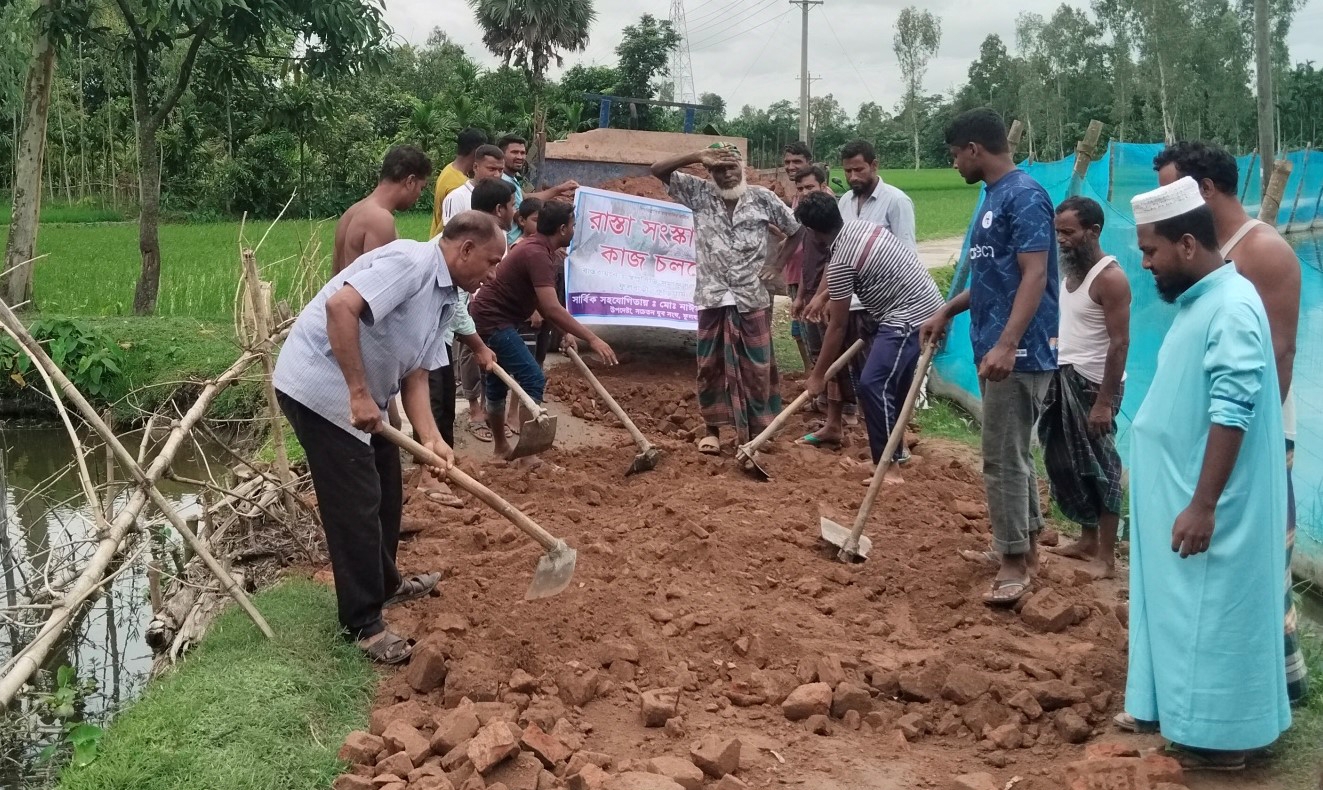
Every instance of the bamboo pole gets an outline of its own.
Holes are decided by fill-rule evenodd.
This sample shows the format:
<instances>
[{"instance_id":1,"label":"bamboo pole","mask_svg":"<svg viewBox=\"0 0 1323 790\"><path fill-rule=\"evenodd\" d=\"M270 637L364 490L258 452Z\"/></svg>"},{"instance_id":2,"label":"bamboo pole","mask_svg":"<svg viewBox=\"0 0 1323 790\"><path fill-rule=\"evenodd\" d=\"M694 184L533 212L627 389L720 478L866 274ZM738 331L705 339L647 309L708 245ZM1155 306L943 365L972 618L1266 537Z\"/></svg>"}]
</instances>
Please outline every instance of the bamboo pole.
<instances>
[{"instance_id":1,"label":"bamboo pole","mask_svg":"<svg viewBox=\"0 0 1323 790\"><path fill-rule=\"evenodd\" d=\"M240 356L230 368L203 388L194 404L172 430L164 445L145 472L135 462L130 468L145 478L136 486L133 494L99 539L97 549L63 596L53 606L45 624L31 642L12 656L0 669L0 708L8 708L26 682L43 664L47 656L64 632L64 627L90 598L94 596L105 582L105 574L119 552L119 548L149 498L148 485L162 477L191 430L202 418L219 393L239 379L259 358L258 351L249 351ZM22 328L9 306L0 300L0 324ZM50 360L39 346L32 359L40 364L50 364ZM83 399L80 409L84 414L96 412ZM275 335L273 342L284 338L286 330Z\"/></svg>"},{"instance_id":2,"label":"bamboo pole","mask_svg":"<svg viewBox=\"0 0 1323 790\"><path fill-rule=\"evenodd\" d=\"M1303 165L1301 176L1298 180L1297 190L1293 202L1284 230L1289 232L1294 222L1301 200L1306 179L1308 174L1311 157L1312 147L1312 142L1307 144L1304 152Z\"/></svg>"},{"instance_id":3,"label":"bamboo pole","mask_svg":"<svg viewBox=\"0 0 1323 790\"><path fill-rule=\"evenodd\" d=\"M267 343L271 330L271 320L268 301L263 296L263 290L253 250L245 249L241 255L243 272L254 320L256 340L263 345L261 358L264 374L264 387L269 413L268 418L270 435L274 446L276 474L284 491L284 504L288 520L294 518L297 511L294 495L289 488L291 477L288 457L284 439L283 416L278 403L273 381L275 363L271 351L271 346Z\"/></svg>"},{"instance_id":4,"label":"bamboo pole","mask_svg":"<svg viewBox=\"0 0 1323 790\"><path fill-rule=\"evenodd\" d=\"M1091 120L1084 137L1077 145L1075 162L1068 193L1071 197L1078 195L1082 192L1085 178L1089 167L1096 156L1098 142L1100 138L1102 129L1102 122L1095 120Z\"/></svg>"},{"instance_id":5,"label":"bamboo pole","mask_svg":"<svg viewBox=\"0 0 1323 790\"><path fill-rule=\"evenodd\" d=\"M1277 224L1276 220L1279 213L1281 201L1292 169L1291 163L1285 159L1281 159L1274 162L1270 179L1260 208L1259 219L1276 228Z\"/></svg>"}]
</instances>

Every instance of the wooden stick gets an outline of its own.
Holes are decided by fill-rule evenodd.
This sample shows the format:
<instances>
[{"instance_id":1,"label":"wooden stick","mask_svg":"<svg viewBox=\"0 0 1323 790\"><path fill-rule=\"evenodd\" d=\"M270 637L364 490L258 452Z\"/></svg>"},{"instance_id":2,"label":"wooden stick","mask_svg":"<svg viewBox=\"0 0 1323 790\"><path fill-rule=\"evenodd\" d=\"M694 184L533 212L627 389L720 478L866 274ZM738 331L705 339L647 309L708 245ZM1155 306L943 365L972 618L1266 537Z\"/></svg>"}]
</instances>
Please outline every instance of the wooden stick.
<instances>
[{"instance_id":1,"label":"wooden stick","mask_svg":"<svg viewBox=\"0 0 1323 790\"><path fill-rule=\"evenodd\" d=\"M1296 214L1298 210L1303 193L1304 186L1308 175L1312 149L1312 142L1306 145L1303 159L1304 163L1301 176L1298 180L1297 191L1295 195L1290 213L1284 229L1288 231L1294 223Z\"/></svg>"},{"instance_id":2,"label":"wooden stick","mask_svg":"<svg viewBox=\"0 0 1323 790\"><path fill-rule=\"evenodd\" d=\"M113 452L108 445L105 449L105 470L106 478L105 483L104 518L108 522L113 518L115 494L114 489L114 480L115 460ZM113 430L113 411L106 408L103 419Z\"/></svg>"},{"instance_id":3,"label":"wooden stick","mask_svg":"<svg viewBox=\"0 0 1323 790\"><path fill-rule=\"evenodd\" d=\"M284 440L283 417L277 399L273 381L275 364L271 351L271 347L268 343L261 354L264 374L264 389L268 407L268 425L274 447L276 473L282 486L285 486L284 501L287 519L293 519L297 511L292 491L287 487L291 479L288 456ZM270 335L271 323L268 305L262 295L263 291L253 250L243 250L242 257L243 272L254 317L257 339L264 344Z\"/></svg>"},{"instance_id":4,"label":"wooden stick","mask_svg":"<svg viewBox=\"0 0 1323 790\"><path fill-rule=\"evenodd\" d=\"M90 598L98 593L126 535L133 527L149 496L144 486L138 485L124 507L119 511L99 541L96 550L62 597L53 604L45 624L34 638L0 667L0 707L7 708L33 673L43 665L49 652L59 640L66 625ZM247 352L219 377L204 387L194 404L172 431L167 441L144 474L148 481L159 480L182 445L187 433L204 415L219 393L239 379L258 359L258 353ZM0 323L22 326L9 307L0 299ZM288 330L284 329L274 339L282 339ZM49 360L39 348L40 359Z\"/></svg>"},{"instance_id":5,"label":"wooden stick","mask_svg":"<svg viewBox=\"0 0 1323 790\"><path fill-rule=\"evenodd\" d=\"M1071 196L1080 194L1089 166L1096 156L1097 146L1102 130L1102 122L1095 120L1091 120L1084 138L1077 144L1076 157L1069 190Z\"/></svg>"},{"instance_id":6,"label":"wooden stick","mask_svg":"<svg viewBox=\"0 0 1323 790\"><path fill-rule=\"evenodd\" d=\"M1024 124L1019 120L1014 120L1008 133L1007 139L1010 153L1014 156L1017 152L1024 132Z\"/></svg>"},{"instance_id":7,"label":"wooden stick","mask_svg":"<svg viewBox=\"0 0 1323 790\"><path fill-rule=\"evenodd\" d=\"M1287 159L1280 159L1275 161L1270 179L1260 208L1259 219L1275 228L1283 195L1292 170L1292 164Z\"/></svg>"}]
</instances>

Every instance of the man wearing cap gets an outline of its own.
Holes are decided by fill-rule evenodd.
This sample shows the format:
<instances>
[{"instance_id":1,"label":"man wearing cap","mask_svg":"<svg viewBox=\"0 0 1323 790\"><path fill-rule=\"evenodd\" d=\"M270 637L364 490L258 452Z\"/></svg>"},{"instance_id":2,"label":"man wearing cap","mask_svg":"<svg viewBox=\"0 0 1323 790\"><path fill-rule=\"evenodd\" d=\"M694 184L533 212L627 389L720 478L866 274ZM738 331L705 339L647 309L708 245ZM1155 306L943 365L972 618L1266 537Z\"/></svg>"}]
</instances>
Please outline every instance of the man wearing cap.
<instances>
[{"instance_id":1,"label":"man wearing cap","mask_svg":"<svg viewBox=\"0 0 1323 790\"><path fill-rule=\"evenodd\" d=\"M732 145L716 144L712 148L654 163L651 173L669 186L670 196L693 210L697 259L695 303L698 309L698 400L707 431L697 445L700 453L720 455L720 427L733 425L741 444L767 427L780 409L779 382L772 344L772 312L767 283L780 275L790 254L802 243L805 233L787 206L768 189L747 184L740 151ZM777 255L767 264L769 229L775 227L786 237ZM676 171L700 163L710 172L708 180Z\"/></svg>"},{"instance_id":2,"label":"man wearing cap","mask_svg":"<svg viewBox=\"0 0 1323 790\"><path fill-rule=\"evenodd\" d=\"M1296 507L1291 473L1296 435L1295 402L1292 385L1301 299L1301 263L1291 246L1270 224L1249 217L1238 196L1238 169L1235 157L1218 146L1196 141L1183 141L1169 145L1153 161L1161 186L1188 175L1200 185L1201 193L1213 214L1222 257L1235 263L1237 270L1254 284L1264 304L1272 333L1279 387L1283 400L1283 417L1287 463L1286 588L1284 635L1288 692L1294 705L1303 703L1307 692L1307 666L1299 641L1290 567L1296 529Z\"/></svg>"},{"instance_id":3,"label":"man wearing cap","mask_svg":"<svg viewBox=\"0 0 1323 790\"><path fill-rule=\"evenodd\" d=\"M1271 745L1290 725L1291 717L1283 665L1284 577L1286 482L1281 403L1270 328L1263 303L1250 282L1220 256L1213 215L1193 178L1186 177L1132 200L1143 266L1152 272L1158 293L1178 310L1160 351L1155 376L1133 423L1131 437L1131 509L1132 523L1128 675L1124 716L1133 725L1159 728L1186 770L1237 770L1244 767L1246 752Z\"/></svg>"}]
</instances>

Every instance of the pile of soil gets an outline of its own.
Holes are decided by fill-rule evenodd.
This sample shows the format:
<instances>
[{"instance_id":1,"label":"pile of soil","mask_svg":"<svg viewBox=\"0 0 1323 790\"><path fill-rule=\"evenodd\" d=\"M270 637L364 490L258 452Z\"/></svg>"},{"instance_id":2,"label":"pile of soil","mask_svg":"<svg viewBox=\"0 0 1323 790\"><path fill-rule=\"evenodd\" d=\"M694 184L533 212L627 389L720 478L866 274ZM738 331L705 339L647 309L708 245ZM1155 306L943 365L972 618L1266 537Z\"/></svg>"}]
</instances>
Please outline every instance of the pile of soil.
<instances>
[{"instance_id":1,"label":"pile of soil","mask_svg":"<svg viewBox=\"0 0 1323 790\"><path fill-rule=\"evenodd\" d=\"M798 416L769 451L770 482L757 482L737 469L729 443L720 459L699 455L691 442L701 428L693 391L693 356L658 352L600 372L602 381L666 455L655 472L624 478L636 449L622 429L608 446L550 451L532 471L483 458L465 460L467 469L579 551L573 585L555 599L523 601L540 550L495 513L476 505L453 511L415 497L406 510L406 527L417 532L399 550L404 572L445 569L440 594L387 612L393 628L419 641L411 666L384 677L372 728L379 736L398 723L379 756L401 751L406 726L427 740L395 790L430 787L427 776L444 772L453 787L670 787L628 773L661 771L653 758L675 756L707 773L679 786L732 788L798 784L812 789L944 787L956 775L981 772L1025 790L1061 787L1060 766L1077 758L1120 708L1125 668L1125 596L1115 582L1091 582L1070 560L1046 559L1034 593L1018 610L992 609L980 601L994 570L960 559L958 550L987 548L988 526L977 459L969 448L917 435L904 486L885 489L867 528L874 547L867 563L843 565L819 545L819 509L849 526L865 492L866 442L860 426L847 450L831 454L790 443L812 427ZM613 427L615 420L569 365L550 369L549 399L581 418ZM379 776L371 742L357 753L354 781ZM494 749L507 758L483 777L475 769ZM550 760L535 746L544 735L561 746ZM799 385L784 381L787 399Z\"/></svg>"},{"instance_id":2,"label":"pile of soil","mask_svg":"<svg viewBox=\"0 0 1323 790\"><path fill-rule=\"evenodd\" d=\"M675 203L670 196L665 185L658 179L649 175L644 175L611 180L600 184L598 188L641 197ZM755 168L745 167L747 182L751 185L762 186L780 193L780 189L774 179L761 176ZM705 178L708 172L700 166L690 166L681 171Z\"/></svg>"}]
</instances>

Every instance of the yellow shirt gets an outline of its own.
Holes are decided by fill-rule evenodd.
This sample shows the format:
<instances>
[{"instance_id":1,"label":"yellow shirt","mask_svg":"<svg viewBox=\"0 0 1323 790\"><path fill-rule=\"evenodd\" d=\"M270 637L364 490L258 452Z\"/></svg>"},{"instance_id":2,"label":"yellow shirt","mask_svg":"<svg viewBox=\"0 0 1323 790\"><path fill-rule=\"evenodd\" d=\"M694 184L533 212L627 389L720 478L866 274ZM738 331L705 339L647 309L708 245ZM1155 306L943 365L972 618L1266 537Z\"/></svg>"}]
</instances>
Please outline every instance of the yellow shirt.
<instances>
[{"instance_id":1,"label":"yellow shirt","mask_svg":"<svg viewBox=\"0 0 1323 790\"><path fill-rule=\"evenodd\" d=\"M435 197L431 227L429 236L434 237L441 232L444 224L442 220L442 204L448 194L469 181L468 176L456 169L452 163L445 167L437 177Z\"/></svg>"}]
</instances>

